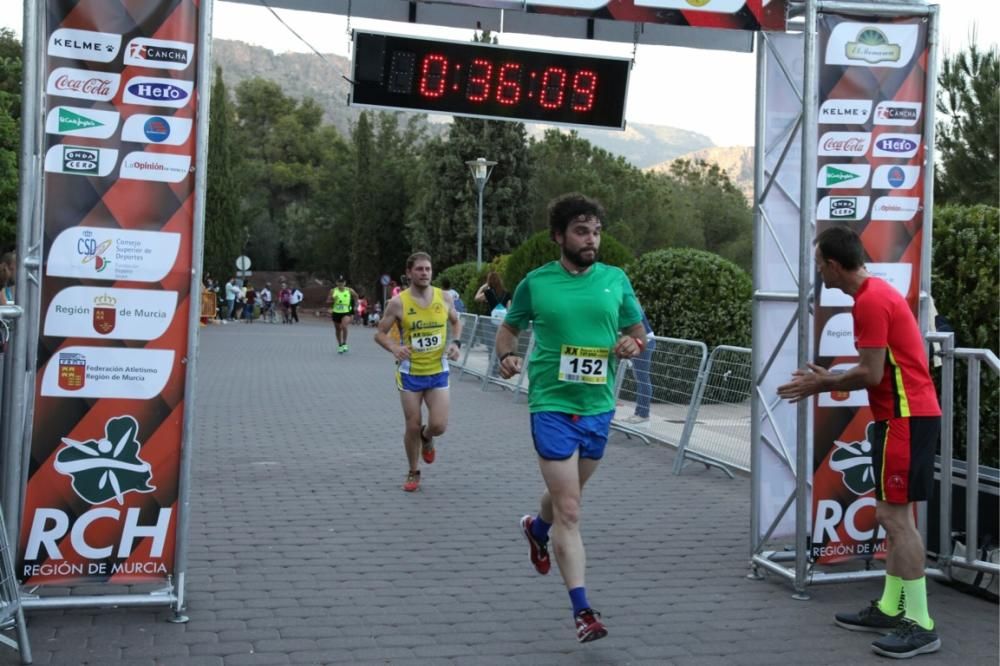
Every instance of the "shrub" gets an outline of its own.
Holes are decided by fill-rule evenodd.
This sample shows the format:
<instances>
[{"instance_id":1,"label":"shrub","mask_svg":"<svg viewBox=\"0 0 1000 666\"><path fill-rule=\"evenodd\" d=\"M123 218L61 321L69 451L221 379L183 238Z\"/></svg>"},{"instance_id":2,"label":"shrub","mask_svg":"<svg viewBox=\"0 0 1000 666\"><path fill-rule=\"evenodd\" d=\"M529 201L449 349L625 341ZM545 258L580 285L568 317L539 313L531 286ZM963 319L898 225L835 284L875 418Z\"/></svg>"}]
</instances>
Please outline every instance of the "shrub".
<instances>
[{"instance_id":1,"label":"shrub","mask_svg":"<svg viewBox=\"0 0 1000 666\"><path fill-rule=\"evenodd\" d=\"M437 274L433 282L435 286L440 287L442 279L447 278L450 282L452 288L458 291L464 302L465 298L464 293L469 283L473 281L476 275L476 267L475 262L466 262L459 264L453 265Z\"/></svg>"},{"instance_id":2,"label":"shrub","mask_svg":"<svg viewBox=\"0 0 1000 666\"><path fill-rule=\"evenodd\" d=\"M710 348L724 344L746 347L750 345L752 284L748 274L730 261L708 252L690 249L666 249L645 254L627 270L638 297L657 335L704 342Z\"/></svg>"},{"instance_id":3,"label":"shrub","mask_svg":"<svg viewBox=\"0 0 1000 666\"><path fill-rule=\"evenodd\" d=\"M533 235L511 253L502 276L505 284L512 293L527 273L549 262L560 258L560 247L551 240L549 230L544 230ZM608 233L604 232L601 236L601 243L598 260L606 264L624 268L636 259L629 250Z\"/></svg>"},{"instance_id":4,"label":"shrub","mask_svg":"<svg viewBox=\"0 0 1000 666\"><path fill-rule=\"evenodd\" d=\"M1000 208L979 205L975 206L945 206L934 209L934 226L932 274L932 291L937 312L949 322L955 333L955 342L958 347L987 348L997 354L1000 329L1000 288L998 281L1000 262L997 252L997 239L1000 234ZM980 463L995 467L1000 466L1000 448L998 444L998 405L1000 398L997 379L990 370L983 368L981 372L980 419ZM965 459L966 392L965 388L966 364L960 361L955 371L954 440L954 458Z\"/></svg>"}]
</instances>

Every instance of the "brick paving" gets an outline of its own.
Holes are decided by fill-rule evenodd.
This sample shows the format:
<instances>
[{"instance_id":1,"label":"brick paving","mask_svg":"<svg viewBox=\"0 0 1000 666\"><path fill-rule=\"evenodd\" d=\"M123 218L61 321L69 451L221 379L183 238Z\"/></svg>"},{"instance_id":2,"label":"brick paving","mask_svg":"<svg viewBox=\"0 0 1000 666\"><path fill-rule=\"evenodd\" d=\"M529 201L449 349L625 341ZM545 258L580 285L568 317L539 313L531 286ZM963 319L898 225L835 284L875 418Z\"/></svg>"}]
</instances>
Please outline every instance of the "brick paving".
<instances>
[{"instance_id":1,"label":"brick paving","mask_svg":"<svg viewBox=\"0 0 1000 666\"><path fill-rule=\"evenodd\" d=\"M530 442L526 407L504 391L481 392L477 380L453 381L451 427L439 443L438 462L425 469L423 490L411 495L399 490L406 470L401 441L402 422L389 356L371 341L371 330L351 329L351 353L337 357L332 325L311 318L298 326L236 324L202 329L187 590L189 624L169 624L167 609L33 611L28 617L35 664L226 666L278 664L521 665L576 664L886 664L869 651L872 635L842 631L831 623L834 610L853 609L879 594L878 582L811 587L810 601L795 601L785 582L747 580L749 479L726 480L719 471L691 465L680 478L670 474L674 451L614 434L604 463L587 488L583 516L590 600L603 612L611 635L587 646L575 643L566 592L556 571L544 578L534 574L516 524L520 515L535 510L541 483ZM930 604L944 642L939 654L919 657L917 664L998 664L998 606L930 582ZM0 646L0 664L18 664L15 654Z\"/></svg>"}]
</instances>

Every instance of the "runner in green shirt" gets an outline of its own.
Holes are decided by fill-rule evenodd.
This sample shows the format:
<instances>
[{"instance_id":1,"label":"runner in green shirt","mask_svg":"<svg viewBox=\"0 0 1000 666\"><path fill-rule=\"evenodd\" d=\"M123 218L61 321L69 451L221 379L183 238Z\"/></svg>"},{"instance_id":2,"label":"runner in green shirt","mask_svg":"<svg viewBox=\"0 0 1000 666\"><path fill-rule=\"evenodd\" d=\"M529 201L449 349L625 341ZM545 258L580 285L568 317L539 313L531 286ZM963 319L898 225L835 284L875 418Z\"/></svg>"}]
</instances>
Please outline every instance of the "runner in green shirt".
<instances>
[{"instance_id":1,"label":"runner in green shirt","mask_svg":"<svg viewBox=\"0 0 1000 666\"><path fill-rule=\"evenodd\" d=\"M516 289L510 309L497 335L496 346L501 375L506 379L520 372L524 361L516 354L518 333L532 323L536 343L529 364L529 399L532 433L545 487L538 516L522 516L521 526L535 570L544 575L551 569L547 546L551 527L556 558L572 602L578 641L589 642L608 634L598 612L588 605L585 588L585 552L579 528L582 487L602 459L614 410L613 386L617 360L638 356L646 345L642 313L629 280L621 269L596 262L604 213L599 203L579 194L566 194L549 205L550 232L561 251L561 258L529 273Z\"/></svg>"}]
</instances>

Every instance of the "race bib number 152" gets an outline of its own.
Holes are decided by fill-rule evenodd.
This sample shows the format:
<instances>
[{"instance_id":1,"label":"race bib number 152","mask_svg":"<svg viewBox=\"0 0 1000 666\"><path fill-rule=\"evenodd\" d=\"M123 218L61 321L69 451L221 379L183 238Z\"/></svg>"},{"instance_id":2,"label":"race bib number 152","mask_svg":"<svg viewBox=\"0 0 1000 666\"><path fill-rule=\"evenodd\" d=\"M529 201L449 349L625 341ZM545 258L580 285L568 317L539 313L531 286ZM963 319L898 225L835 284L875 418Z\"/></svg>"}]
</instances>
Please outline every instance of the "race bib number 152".
<instances>
[{"instance_id":1,"label":"race bib number 152","mask_svg":"<svg viewBox=\"0 0 1000 666\"><path fill-rule=\"evenodd\" d=\"M579 383L600 384L607 384L608 362L608 350L604 348L596 348L562 345L561 349L558 379L562 381Z\"/></svg>"}]
</instances>

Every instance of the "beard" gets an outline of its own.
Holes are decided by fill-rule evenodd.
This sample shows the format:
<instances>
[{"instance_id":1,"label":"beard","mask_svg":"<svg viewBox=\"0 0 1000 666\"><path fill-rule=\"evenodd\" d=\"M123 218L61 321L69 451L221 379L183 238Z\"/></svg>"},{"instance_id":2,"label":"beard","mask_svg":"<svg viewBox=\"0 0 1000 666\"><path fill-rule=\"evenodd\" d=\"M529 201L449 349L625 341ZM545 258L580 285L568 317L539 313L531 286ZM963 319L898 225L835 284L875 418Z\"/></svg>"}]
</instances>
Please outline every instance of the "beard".
<instances>
[{"instance_id":1,"label":"beard","mask_svg":"<svg viewBox=\"0 0 1000 666\"><path fill-rule=\"evenodd\" d=\"M562 249L564 256L573 264L581 269L584 269L589 267L597 261L597 250L592 250L593 254L587 255L583 255L586 250L576 251L572 250L564 246Z\"/></svg>"}]
</instances>

